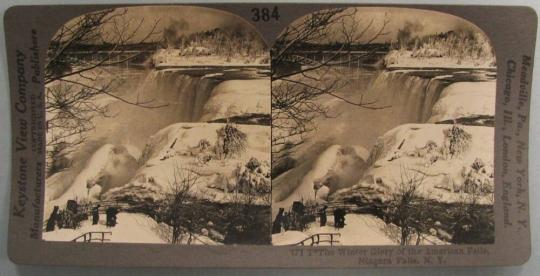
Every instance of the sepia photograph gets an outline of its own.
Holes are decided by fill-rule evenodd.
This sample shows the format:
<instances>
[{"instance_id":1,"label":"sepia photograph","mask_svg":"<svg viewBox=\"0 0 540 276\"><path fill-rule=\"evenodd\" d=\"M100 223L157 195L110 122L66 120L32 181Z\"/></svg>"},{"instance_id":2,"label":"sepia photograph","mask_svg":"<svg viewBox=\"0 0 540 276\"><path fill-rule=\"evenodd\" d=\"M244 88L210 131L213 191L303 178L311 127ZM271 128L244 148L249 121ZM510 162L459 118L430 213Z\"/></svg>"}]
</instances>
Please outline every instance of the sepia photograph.
<instances>
[{"instance_id":1,"label":"sepia photograph","mask_svg":"<svg viewBox=\"0 0 540 276\"><path fill-rule=\"evenodd\" d=\"M405 8L360 7L319 10L298 19L284 29L271 49L272 185L272 245L318 246L494 244L494 128L496 85L496 63L494 49L485 33L472 23L452 15L433 11Z\"/></svg>"},{"instance_id":2,"label":"sepia photograph","mask_svg":"<svg viewBox=\"0 0 540 276\"><path fill-rule=\"evenodd\" d=\"M271 142L270 52L260 34L246 21L235 15L214 9L188 6L138 6L134 7L106 9L84 14L65 23L52 38L48 48L44 73L46 129L46 177L42 237L45 241L116 243L153 243L190 245L271 244Z\"/></svg>"}]
</instances>

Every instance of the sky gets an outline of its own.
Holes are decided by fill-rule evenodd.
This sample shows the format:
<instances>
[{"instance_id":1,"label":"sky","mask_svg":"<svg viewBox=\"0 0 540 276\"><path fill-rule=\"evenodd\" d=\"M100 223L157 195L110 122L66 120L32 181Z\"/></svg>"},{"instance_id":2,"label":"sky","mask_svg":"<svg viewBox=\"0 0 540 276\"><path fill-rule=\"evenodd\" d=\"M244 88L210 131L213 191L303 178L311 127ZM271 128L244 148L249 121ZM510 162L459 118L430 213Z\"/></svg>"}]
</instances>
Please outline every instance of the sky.
<instances>
[{"instance_id":1,"label":"sky","mask_svg":"<svg viewBox=\"0 0 540 276\"><path fill-rule=\"evenodd\" d=\"M161 33L153 36L149 41L160 41L163 37L163 30L174 24L174 30L179 34L189 34L216 28L233 29L239 28L246 29L253 29L253 26L243 19L231 13L209 8L189 6L147 6L129 7L126 14L120 19L131 28L135 28L141 20L145 20L133 40L137 42L149 33L154 24L158 20L157 30ZM462 28L479 30L477 27L465 20L455 16L438 12L418 9L378 7L357 7L355 19L359 24L359 30L373 19L374 23L363 37L366 39L372 36L381 25L385 18L390 20L384 31L389 33L373 42L393 42L397 40L398 29L410 28L414 36L421 36L429 34L445 32ZM338 28L342 26L329 26L329 28ZM330 33L340 34L338 30ZM330 40L340 40L336 37ZM345 11L350 12L352 8ZM303 19L299 18L296 22Z\"/></svg>"},{"instance_id":2,"label":"sky","mask_svg":"<svg viewBox=\"0 0 540 276\"><path fill-rule=\"evenodd\" d=\"M355 15L356 22L360 23L358 29L361 29L369 24L370 20L375 20L363 37L366 39L373 36L382 25L385 18L389 20L385 30L388 34L373 42L396 42L398 30L403 29L407 27L411 29L413 35L420 36L450 31L450 30L467 29L479 30L475 25L463 19L449 14L426 10L404 8L370 7L356 7L357 11ZM337 26L332 26L329 28L341 28L341 25ZM349 9L344 11L346 14L352 10ZM333 33L340 34L337 30Z\"/></svg>"},{"instance_id":3,"label":"sky","mask_svg":"<svg viewBox=\"0 0 540 276\"><path fill-rule=\"evenodd\" d=\"M158 24L156 30L160 32L174 24L181 33L188 35L192 33L220 28L230 29L239 28L248 28L253 29L253 27L243 19L231 13L209 8L189 6L179 6L181 5L171 6L164 5L162 6L140 6L127 8L127 13L118 19L121 25L126 24L127 30L134 29L138 26L141 20L144 20L133 40L138 42L151 31L157 20ZM163 34L161 33L153 36L150 40L157 41L162 39ZM104 26L105 31L112 27L112 23L110 26ZM119 8L116 12L122 12L125 8ZM77 20L76 18L65 24L69 24Z\"/></svg>"}]
</instances>

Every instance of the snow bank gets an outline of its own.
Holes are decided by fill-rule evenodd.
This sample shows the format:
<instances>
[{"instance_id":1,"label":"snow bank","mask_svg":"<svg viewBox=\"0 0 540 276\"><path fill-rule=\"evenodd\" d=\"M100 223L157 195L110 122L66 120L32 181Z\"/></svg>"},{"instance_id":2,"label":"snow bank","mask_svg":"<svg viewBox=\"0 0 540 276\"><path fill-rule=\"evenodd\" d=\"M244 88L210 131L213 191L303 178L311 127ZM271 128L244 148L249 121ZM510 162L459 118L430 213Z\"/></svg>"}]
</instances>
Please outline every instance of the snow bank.
<instances>
[{"instance_id":1,"label":"snow bank","mask_svg":"<svg viewBox=\"0 0 540 276\"><path fill-rule=\"evenodd\" d=\"M361 176L368 156L368 151L362 147L358 146L353 146L333 145L329 147L318 157L316 162L311 167L306 170L296 170L293 172L303 176L294 192L290 194L290 196L284 200L273 204L272 207L276 210L281 207L288 209L294 201L301 200L326 201L329 195L339 189L350 186L355 184ZM274 180L278 184L285 179L290 179L291 176L286 173ZM318 188L316 195L314 187Z\"/></svg>"},{"instance_id":2,"label":"snow bank","mask_svg":"<svg viewBox=\"0 0 540 276\"><path fill-rule=\"evenodd\" d=\"M437 122L473 116L495 116L495 110L496 86L496 81L488 81L486 82L461 82L453 83L443 90L440 97L433 107L431 116L428 120L428 122Z\"/></svg>"},{"instance_id":3,"label":"snow bank","mask_svg":"<svg viewBox=\"0 0 540 276\"><path fill-rule=\"evenodd\" d=\"M270 80L266 77L265 79L243 80L231 80L225 81L216 86L213 90L210 98L203 108L203 114L200 121L207 121L251 113L259 113L270 114Z\"/></svg>"},{"instance_id":4,"label":"snow bank","mask_svg":"<svg viewBox=\"0 0 540 276\"><path fill-rule=\"evenodd\" d=\"M110 190L104 197L110 199L128 198L134 200L158 199L168 189L176 171L191 171L200 176L192 190L196 196L215 202L226 202L230 201L237 182L237 177L244 172L245 166L250 159L254 158L262 164L256 173L249 174L250 180L261 185L270 185L269 178L270 148L270 127L254 125L237 125L238 129L247 134L247 143L245 151L240 155L228 158L220 159L213 155L212 148L216 143L218 138L217 131L225 125L216 123L177 123L164 128L151 137L144 151L140 161L141 167L127 183L120 187Z\"/></svg>"},{"instance_id":5,"label":"snow bank","mask_svg":"<svg viewBox=\"0 0 540 276\"><path fill-rule=\"evenodd\" d=\"M91 201L98 200L101 194L111 189L125 184L131 177L138 167L137 159L131 154L136 150L131 148L120 145L105 144L98 149L87 162L83 169L79 173L66 191L61 194L54 190L57 183L62 181L60 173L59 176L53 175L46 180L47 186L45 190L45 214L47 217L54 205L64 206L68 200L83 199Z\"/></svg>"},{"instance_id":6,"label":"snow bank","mask_svg":"<svg viewBox=\"0 0 540 276\"><path fill-rule=\"evenodd\" d=\"M487 194L480 199L480 203L492 204L494 148L494 128L479 126L458 126L471 136L469 146L461 153L451 157L441 154L441 150L449 143L445 139L444 131L450 129L453 125L441 124L406 124L394 128L378 139L377 143L371 153L369 161L369 168L357 185L337 192L334 199L351 196L358 192L365 194L367 190L381 200L388 200L400 183L402 178L409 179L423 179L419 189L424 197L431 198L441 202L455 202L461 200L469 182L482 182L478 185L489 185ZM479 167L477 171L472 171L474 166Z\"/></svg>"}]
</instances>

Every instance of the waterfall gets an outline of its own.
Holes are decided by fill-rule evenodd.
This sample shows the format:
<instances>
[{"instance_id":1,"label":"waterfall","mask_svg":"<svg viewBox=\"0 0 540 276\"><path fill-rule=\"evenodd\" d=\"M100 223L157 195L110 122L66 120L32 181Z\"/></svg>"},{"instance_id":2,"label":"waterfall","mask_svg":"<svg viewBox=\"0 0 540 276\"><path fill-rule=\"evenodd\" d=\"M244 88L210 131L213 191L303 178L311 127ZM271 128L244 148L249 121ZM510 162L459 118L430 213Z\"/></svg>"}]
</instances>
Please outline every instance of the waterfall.
<instances>
[{"instance_id":1,"label":"waterfall","mask_svg":"<svg viewBox=\"0 0 540 276\"><path fill-rule=\"evenodd\" d=\"M378 106L389 106L388 108L391 112L390 116L396 116L397 123L423 123L427 121L431 115L432 109L435 103L448 83L436 77L428 77L415 75L414 72L400 71L383 71L376 77L366 95L370 99L376 101Z\"/></svg>"},{"instance_id":2,"label":"waterfall","mask_svg":"<svg viewBox=\"0 0 540 276\"><path fill-rule=\"evenodd\" d=\"M146 106L163 106L158 108L146 108L125 103L121 101L110 102L109 109L114 116L101 118L96 118L96 128L92 135L91 139L95 140L100 139L107 143L127 145L133 145L140 149L144 148L149 137L168 125L180 122L196 122L201 118L204 106L210 97L214 88L219 82L218 80L190 75L178 70L152 70L137 81L137 85L131 85L118 88L117 94L133 102L145 103Z\"/></svg>"},{"instance_id":3,"label":"waterfall","mask_svg":"<svg viewBox=\"0 0 540 276\"><path fill-rule=\"evenodd\" d=\"M150 101L169 105L165 108L162 108L160 112L170 114L178 122L191 122L198 121L202 115L204 105L210 98L213 88L220 82L214 79L189 75L182 71L162 70L152 70L146 77L138 89L137 94L140 101Z\"/></svg>"}]
</instances>

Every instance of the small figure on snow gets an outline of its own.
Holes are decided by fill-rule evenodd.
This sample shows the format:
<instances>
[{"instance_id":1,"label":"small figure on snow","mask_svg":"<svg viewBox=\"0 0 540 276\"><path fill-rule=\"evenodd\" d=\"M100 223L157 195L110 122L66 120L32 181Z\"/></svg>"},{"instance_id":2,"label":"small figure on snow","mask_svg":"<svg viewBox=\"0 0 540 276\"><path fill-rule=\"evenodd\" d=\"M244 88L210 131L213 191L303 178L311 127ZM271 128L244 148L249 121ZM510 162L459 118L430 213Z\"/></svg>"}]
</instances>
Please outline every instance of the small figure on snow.
<instances>
[{"instance_id":1,"label":"small figure on snow","mask_svg":"<svg viewBox=\"0 0 540 276\"><path fill-rule=\"evenodd\" d=\"M118 209L114 207L108 207L106 211L106 226L109 227L114 227L117 223L117 219Z\"/></svg>"},{"instance_id":2,"label":"small figure on snow","mask_svg":"<svg viewBox=\"0 0 540 276\"><path fill-rule=\"evenodd\" d=\"M338 208L334 210L334 224L335 228L339 229L340 228L344 228L345 224L345 217L346 213L345 209L341 208Z\"/></svg>"},{"instance_id":3,"label":"small figure on snow","mask_svg":"<svg viewBox=\"0 0 540 276\"><path fill-rule=\"evenodd\" d=\"M327 213L326 215L327 206L325 205L320 209L318 213L319 214L320 222L320 226L322 227L326 226L327 220Z\"/></svg>"},{"instance_id":4,"label":"small figure on snow","mask_svg":"<svg viewBox=\"0 0 540 276\"><path fill-rule=\"evenodd\" d=\"M58 220L59 220L59 216L58 212L59 210L59 206L54 206L54 208L47 222L46 228L46 232L54 231L56 225Z\"/></svg>"},{"instance_id":5,"label":"small figure on snow","mask_svg":"<svg viewBox=\"0 0 540 276\"><path fill-rule=\"evenodd\" d=\"M97 206L93 207L92 212L92 224L94 225L98 224L99 220L99 211L100 205L98 204Z\"/></svg>"},{"instance_id":6,"label":"small figure on snow","mask_svg":"<svg viewBox=\"0 0 540 276\"><path fill-rule=\"evenodd\" d=\"M272 226L272 234L276 234L281 232L281 230L283 219L284 208L279 208L278 214L277 214Z\"/></svg>"}]
</instances>

